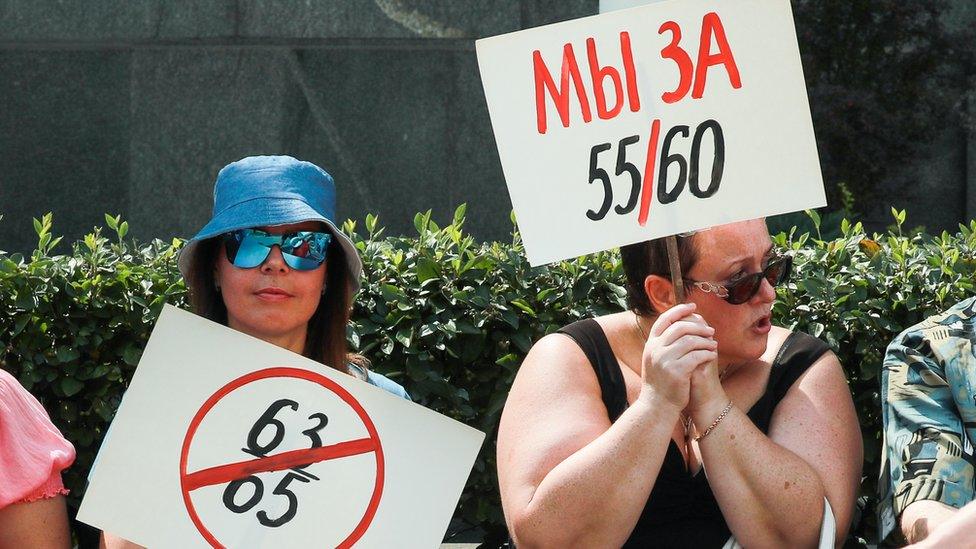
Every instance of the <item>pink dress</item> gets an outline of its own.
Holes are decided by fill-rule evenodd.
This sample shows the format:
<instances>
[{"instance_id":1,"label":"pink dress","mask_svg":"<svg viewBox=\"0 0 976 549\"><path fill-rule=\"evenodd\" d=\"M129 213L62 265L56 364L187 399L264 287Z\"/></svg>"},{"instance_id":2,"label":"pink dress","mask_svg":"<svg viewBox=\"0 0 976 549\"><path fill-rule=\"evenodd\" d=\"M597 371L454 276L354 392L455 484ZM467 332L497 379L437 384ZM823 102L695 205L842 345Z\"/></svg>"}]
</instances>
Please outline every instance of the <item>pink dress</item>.
<instances>
[{"instance_id":1,"label":"pink dress","mask_svg":"<svg viewBox=\"0 0 976 549\"><path fill-rule=\"evenodd\" d=\"M60 472L72 464L75 458L75 450L52 423L41 404L8 373L0 368L0 508L16 503L33 501L68 494L62 483Z\"/></svg>"}]
</instances>

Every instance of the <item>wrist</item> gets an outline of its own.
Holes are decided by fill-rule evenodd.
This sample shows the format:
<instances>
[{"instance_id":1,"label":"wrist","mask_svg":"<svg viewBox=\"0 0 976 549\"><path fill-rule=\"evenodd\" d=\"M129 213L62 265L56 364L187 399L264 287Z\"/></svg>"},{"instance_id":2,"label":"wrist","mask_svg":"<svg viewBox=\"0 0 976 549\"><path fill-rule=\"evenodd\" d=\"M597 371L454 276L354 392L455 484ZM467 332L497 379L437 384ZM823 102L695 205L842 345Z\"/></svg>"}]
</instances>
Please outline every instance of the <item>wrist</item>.
<instances>
[{"instance_id":1,"label":"wrist","mask_svg":"<svg viewBox=\"0 0 976 549\"><path fill-rule=\"evenodd\" d=\"M730 401L730 399L724 390L720 390L714 395L705 400L698 402L693 402L689 407L689 412L693 421L700 431L706 427L720 414Z\"/></svg>"},{"instance_id":2,"label":"wrist","mask_svg":"<svg viewBox=\"0 0 976 549\"><path fill-rule=\"evenodd\" d=\"M637 407L652 417L657 421L668 422L668 424L672 424L676 422L682 411L682 407L661 394L648 387L644 387L631 407Z\"/></svg>"}]
</instances>

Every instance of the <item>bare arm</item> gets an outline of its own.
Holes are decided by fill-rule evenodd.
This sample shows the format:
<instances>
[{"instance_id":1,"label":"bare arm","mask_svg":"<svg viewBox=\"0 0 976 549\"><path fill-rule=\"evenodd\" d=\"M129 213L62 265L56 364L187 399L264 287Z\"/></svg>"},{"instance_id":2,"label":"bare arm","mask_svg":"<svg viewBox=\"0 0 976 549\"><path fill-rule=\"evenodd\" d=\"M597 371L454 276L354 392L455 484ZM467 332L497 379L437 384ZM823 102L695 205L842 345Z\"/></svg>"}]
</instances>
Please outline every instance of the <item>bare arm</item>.
<instances>
[{"instance_id":1,"label":"bare arm","mask_svg":"<svg viewBox=\"0 0 976 549\"><path fill-rule=\"evenodd\" d=\"M582 351L570 339L554 334L539 341L523 363L506 404L499 431L498 446L498 470L503 505L510 533L520 547L558 547L621 546L628 538L646 502L662 462L681 408L687 401L690 373L701 363L714 359L714 345L706 328L689 322L669 324L693 311L691 306L679 306L661 315L652 329L644 357L644 384L636 401L611 425L601 399L599 385Z\"/></svg>"},{"instance_id":2,"label":"bare arm","mask_svg":"<svg viewBox=\"0 0 976 549\"><path fill-rule=\"evenodd\" d=\"M835 356L829 352L819 360L797 381L777 407L772 419L768 437L755 427L744 412L735 407L714 431L700 442L699 446L713 492L731 529L739 542L748 547L814 546L819 538L820 521L810 517L822 517L824 496L830 502L837 524L837 542L843 540L849 527L862 461L862 444L856 415L843 372ZM696 426L708 427L729 401L723 392L700 407L693 406L693 416ZM706 372L700 370L693 378L692 399L696 398L694 386Z\"/></svg>"},{"instance_id":3,"label":"bare arm","mask_svg":"<svg viewBox=\"0 0 976 549\"><path fill-rule=\"evenodd\" d=\"M65 549L71 546L64 496L57 496L52 498L43 499L28 503L16 503L0 509L0 549L10 549L26 547L45 549Z\"/></svg>"},{"instance_id":4,"label":"bare arm","mask_svg":"<svg viewBox=\"0 0 976 549\"><path fill-rule=\"evenodd\" d=\"M922 549L945 547L976 547L976 502L968 504L959 510L955 508L934 500L919 500L907 506L903 512L901 523L906 539L911 543L916 543L910 547Z\"/></svg>"}]
</instances>

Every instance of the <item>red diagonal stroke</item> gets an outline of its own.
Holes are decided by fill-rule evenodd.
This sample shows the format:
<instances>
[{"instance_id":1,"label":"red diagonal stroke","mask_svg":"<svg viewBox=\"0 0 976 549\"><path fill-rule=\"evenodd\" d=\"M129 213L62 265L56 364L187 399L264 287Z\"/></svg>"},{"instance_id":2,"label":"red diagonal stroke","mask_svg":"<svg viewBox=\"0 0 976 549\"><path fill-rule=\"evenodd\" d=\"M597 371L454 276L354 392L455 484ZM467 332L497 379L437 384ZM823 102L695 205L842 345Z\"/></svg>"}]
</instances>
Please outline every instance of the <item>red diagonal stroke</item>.
<instances>
[{"instance_id":1,"label":"red diagonal stroke","mask_svg":"<svg viewBox=\"0 0 976 549\"><path fill-rule=\"evenodd\" d=\"M358 455L374 451L376 447L375 441L369 437L316 448L289 451L261 458L207 468L187 475L183 483L186 491L192 491L206 486L225 483L257 473L277 471L327 460Z\"/></svg>"},{"instance_id":2,"label":"red diagonal stroke","mask_svg":"<svg viewBox=\"0 0 976 549\"><path fill-rule=\"evenodd\" d=\"M640 206L638 217L638 222L640 226L645 226L649 215L649 210L653 197L654 181L658 174L656 172L656 165L658 150L658 142L660 130L660 119L655 119L652 123L651 134L648 142L647 157L646 157ZM663 185L667 182L663 181L658 183Z\"/></svg>"}]
</instances>

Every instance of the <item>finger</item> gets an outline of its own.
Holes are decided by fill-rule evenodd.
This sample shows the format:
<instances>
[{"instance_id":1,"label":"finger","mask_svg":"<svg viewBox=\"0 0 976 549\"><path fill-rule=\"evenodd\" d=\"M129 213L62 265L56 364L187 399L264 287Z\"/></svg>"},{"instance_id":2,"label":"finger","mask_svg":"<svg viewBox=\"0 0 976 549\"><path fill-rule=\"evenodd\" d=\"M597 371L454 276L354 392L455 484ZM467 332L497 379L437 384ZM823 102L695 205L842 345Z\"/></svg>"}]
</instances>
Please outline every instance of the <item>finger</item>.
<instances>
[{"instance_id":1,"label":"finger","mask_svg":"<svg viewBox=\"0 0 976 549\"><path fill-rule=\"evenodd\" d=\"M717 352L708 350L699 349L688 353L684 355L679 359L669 363L669 369L671 369L678 375L685 377L690 377L700 366L709 362L717 360Z\"/></svg>"},{"instance_id":2,"label":"finger","mask_svg":"<svg viewBox=\"0 0 976 549\"><path fill-rule=\"evenodd\" d=\"M692 313L686 317L686 320L706 325L707 326L709 325L707 321L700 314L696 313Z\"/></svg>"},{"instance_id":3,"label":"finger","mask_svg":"<svg viewBox=\"0 0 976 549\"><path fill-rule=\"evenodd\" d=\"M718 377L719 373L717 365L717 361L708 361L698 365L693 371L691 375L693 379L705 379L713 377Z\"/></svg>"},{"instance_id":4,"label":"finger","mask_svg":"<svg viewBox=\"0 0 976 549\"><path fill-rule=\"evenodd\" d=\"M698 335L685 335L678 339L672 344L666 347L663 354L672 356L676 359L696 350L705 350L716 351L718 346L716 341L710 337Z\"/></svg>"},{"instance_id":5,"label":"finger","mask_svg":"<svg viewBox=\"0 0 976 549\"><path fill-rule=\"evenodd\" d=\"M649 332L649 336L658 336L672 324L694 312L696 305L693 303L681 303L667 310L660 314L653 324Z\"/></svg>"},{"instance_id":6,"label":"finger","mask_svg":"<svg viewBox=\"0 0 976 549\"><path fill-rule=\"evenodd\" d=\"M666 346L672 344L680 338L687 335L695 335L703 337L713 337L715 330L706 324L697 323L682 319L670 325L657 339L658 343Z\"/></svg>"},{"instance_id":7,"label":"finger","mask_svg":"<svg viewBox=\"0 0 976 549\"><path fill-rule=\"evenodd\" d=\"M681 368L675 365L681 362L683 365L685 357L699 351L717 352L717 345L713 341L706 338L696 337L689 337L678 341L674 345L658 351L657 356L651 356L651 364L658 365L659 368L666 369Z\"/></svg>"}]
</instances>

